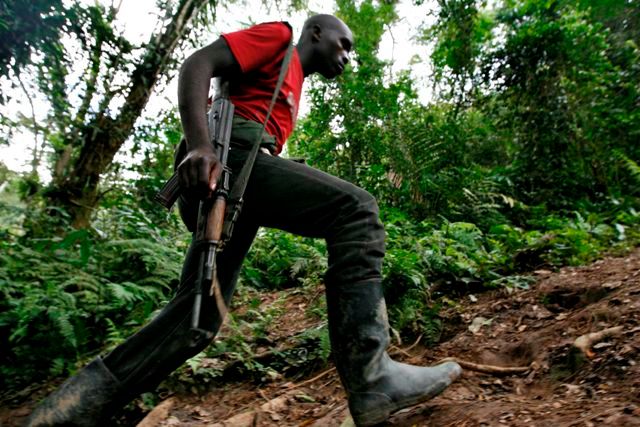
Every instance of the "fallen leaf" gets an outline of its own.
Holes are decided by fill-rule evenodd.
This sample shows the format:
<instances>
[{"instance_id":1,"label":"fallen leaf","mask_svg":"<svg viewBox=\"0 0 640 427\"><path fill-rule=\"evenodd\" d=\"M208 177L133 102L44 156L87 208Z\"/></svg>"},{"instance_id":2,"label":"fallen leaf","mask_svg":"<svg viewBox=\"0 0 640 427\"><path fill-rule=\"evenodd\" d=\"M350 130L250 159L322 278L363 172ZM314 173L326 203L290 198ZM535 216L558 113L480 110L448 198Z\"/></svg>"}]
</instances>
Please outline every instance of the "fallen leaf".
<instances>
[{"instance_id":1,"label":"fallen leaf","mask_svg":"<svg viewBox=\"0 0 640 427\"><path fill-rule=\"evenodd\" d=\"M487 319L483 317L478 317L474 318L471 324L468 328L468 330L474 334L477 334L483 326L486 326L491 324L492 323L492 319Z\"/></svg>"},{"instance_id":2,"label":"fallen leaf","mask_svg":"<svg viewBox=\"0 0 640 427\"><path fill-rule=\"evenodd\" d=\"M313 397L308 395L304 393L299 393L301 394L296 394L294 397L298 400L302 402L315 403L316 401Z\"/></svg>"},{"instance_id":3,"label":"fallen leaf","mask_svg":"<svg viewBox=\"0 0 640 427\"><path fill-rule=\"evenodd\" d=\"M539 270L535 270L534 273L534 274L539 275L548 275L552 273L552 272L548 270L544 270L543 269Z\"/></svg>"},{"instance_id":4,"label":"fallen leaf","mask_svg":"<svg viewBox=\"0 0 640 427\"><path fill-rule=\"evenodd\" d=\"M282 418L279 414L275 413L270 413L270 418L274 421L280 421Z\"/></svg>"}]
</instances>

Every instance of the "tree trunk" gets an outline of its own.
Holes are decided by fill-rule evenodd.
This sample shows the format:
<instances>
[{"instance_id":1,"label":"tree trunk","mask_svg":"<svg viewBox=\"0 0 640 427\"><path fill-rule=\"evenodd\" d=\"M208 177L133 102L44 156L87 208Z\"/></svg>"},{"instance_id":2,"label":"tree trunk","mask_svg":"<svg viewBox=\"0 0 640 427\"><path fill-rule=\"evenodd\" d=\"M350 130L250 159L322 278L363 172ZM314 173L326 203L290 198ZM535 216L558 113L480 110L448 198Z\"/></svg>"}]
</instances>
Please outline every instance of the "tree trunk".
<instances>
[{"instance_id":1,"label":"tree trunk","mask_svg":"<svg viewBox=\"0 0 640 427\"><path fill-rule=\"evenodd\" d=\"M135 122L142 112L158 79L166 70L171 56L175 48L188 32L191 20L209 2L206 0L183 0L166 29L151 40L145 54L132 73L128 92L125 103L116 117L99 116L85 126L82 132L82 145L78 156L74 161L68 174L54 186L48 194L53 204L63 208L70 214L72 227L85 228L89 226L92 213L100 198L98 187L101 175L108 170L117 152L132 132Z\"/></svg>"}]
</instances>

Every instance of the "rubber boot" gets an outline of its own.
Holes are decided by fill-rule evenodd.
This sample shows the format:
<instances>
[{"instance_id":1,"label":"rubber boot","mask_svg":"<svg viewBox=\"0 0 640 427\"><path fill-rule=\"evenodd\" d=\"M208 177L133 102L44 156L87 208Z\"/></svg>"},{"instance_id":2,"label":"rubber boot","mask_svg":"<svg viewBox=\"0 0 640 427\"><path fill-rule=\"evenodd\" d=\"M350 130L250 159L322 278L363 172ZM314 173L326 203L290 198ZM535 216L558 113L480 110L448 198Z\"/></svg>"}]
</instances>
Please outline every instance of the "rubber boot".
<instances>
[{"instance_id":1,"label":"rubber boot","mask_svg":"<svg viewBox=\"0 0 640 427\"><path fill-rule=\"evenodd\" d=\"M101 358L96 358L74 376L70 378L42 402L31 415L26 424L27 427L62 426L80 426L84 427L104 425L111 415L110 406L121 389L120 383L106 367Z\"/></svg>"},{"instance_id":2,"label":"rubber boot","mask_svg":"<svg viewBox=\"0 0 640 427\"><path fill-rule=\"evenodd\" d=\"M349 407L354 423L358 426L370 426L386 421L393 412L425 401L439 394L461 374L462 370L458 364L451 362L441 364L434 367L419 367L393 361L385 351L390 341L387 314L381 283L378 281L357 283L352 285L327 289L327 300L329 319L329 329L334 359L349 401Z\"/></svg>"}]
</instances>

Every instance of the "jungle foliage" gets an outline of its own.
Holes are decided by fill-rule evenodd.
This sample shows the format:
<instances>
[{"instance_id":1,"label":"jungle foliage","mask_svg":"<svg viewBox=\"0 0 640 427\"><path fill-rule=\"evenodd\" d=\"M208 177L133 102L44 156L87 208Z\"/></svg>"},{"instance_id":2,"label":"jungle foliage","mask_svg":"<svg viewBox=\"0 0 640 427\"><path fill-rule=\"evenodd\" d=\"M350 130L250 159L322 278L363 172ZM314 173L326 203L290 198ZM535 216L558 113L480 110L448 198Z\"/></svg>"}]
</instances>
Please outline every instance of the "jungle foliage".
<instances>
[{"instance_id":1,"label":"jungle foliage","mask_svg":"<svg viewBox=\"0 0 640 427\"><path fill-rule=\"evenodd\" d=\"M303 156L312 165L360 185L378 198L387 235L384 284L392 325L399 335L436 343L444 333L437 311L470 293L498 287L513 291L530 286L534 269L583 264L607 253L622 253L640 242L640 97L639 2L635 0L504 0L488 3L480 0L444 0L416 5L435 16L434 24L413 30L425 48L407 70L391 74L391 63L380 60L378 49L383 36L399 19L396 2L337 0L336 12L356 34L352 65L338 81L315 78L306 83L311 109L300 121L288 147L290 156ZM0 166L0 376L4 387L17 387L48 376L69 374L78 362L116 345L153 315L168 300L179 279L181 259L190 239L175 213L163 213L150 199L170 172L180 127L175 111L166 111L154 120L134 124L146 101L130 106L136 75L148 92L155 85L145 77L149 55L157 55L154 82L171 71L172 51L132 45L114 30L115 10L71 2L49 9L50 2L0 1L0 36L11 41L0 49L0 75L18 88L27 89L17 70L30 70L50 109L46 119L2 117L3 141L22 128L34 132L34 170L22 176ZM261 311L255 292L295 287L302 292L317 292L327 261L325 243L262 229L244 265L236 306L246 309L231 316L229 333L206 352L207 357L235 361L261 381L296 364L327 362L329 348L322 300L311 308L320 325L296 338L303 353L281 354L270 367L252 359L278 309ZM85 155L105 142L111 159L84 177L75 194L93 207L80 213L61 200L62 188L80 176L75 167L88 165ZM202 368L200 355L171 378L181 384L205 384L223 374L219 367ZM425 104L415 74L431 72L433 99ZM72 62L60 37L72 38L85 61ZM80 97L69 97L69 76L82 75ZM176 9L193 2L165 2L168 23L176 17ZM41 163L48 167L54 180L45 184L35 172ZM116 72L132 79L122 86L97 83L113 81ZM165 37L170 28L164 25L153 41ZM117 126L118 143L106 138ZM119 161L116 151L134 161ZM173 35L176 44L188 35ZM117 123L127 114L126 127Z\"/></svg>"}]
</instances>

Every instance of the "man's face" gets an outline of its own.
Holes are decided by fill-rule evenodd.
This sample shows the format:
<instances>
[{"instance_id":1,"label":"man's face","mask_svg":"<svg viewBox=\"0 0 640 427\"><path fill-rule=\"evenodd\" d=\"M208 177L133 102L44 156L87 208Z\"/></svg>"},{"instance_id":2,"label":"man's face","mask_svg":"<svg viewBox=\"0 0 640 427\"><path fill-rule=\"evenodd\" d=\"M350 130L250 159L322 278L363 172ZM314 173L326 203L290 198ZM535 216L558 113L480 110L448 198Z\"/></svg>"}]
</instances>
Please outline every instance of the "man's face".
<instances>
[{"instance_id":1,"label":"man's face","mask_svg":"<svg viewBox=\"0 0 640 427\"><path fill-rule=\"evenodd\" d=\"M351 32L346 25L342 24L331 28L327 28L322 30L320 39L316 49L318 57L318 69L320 74L326 78L330 79L342 74L346 65L350 59L350 54L353 43L353 37Z\"/></svg>"}]
</instances>

